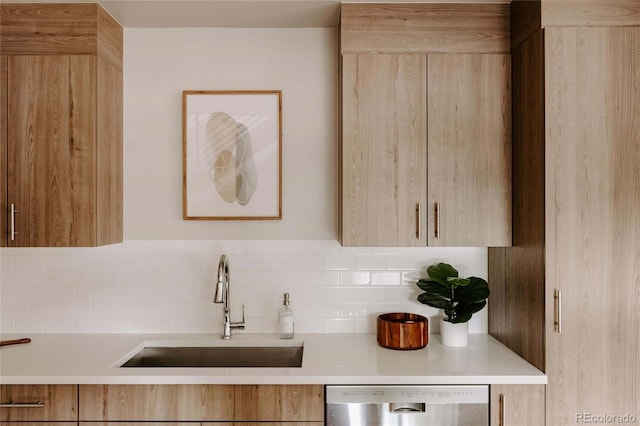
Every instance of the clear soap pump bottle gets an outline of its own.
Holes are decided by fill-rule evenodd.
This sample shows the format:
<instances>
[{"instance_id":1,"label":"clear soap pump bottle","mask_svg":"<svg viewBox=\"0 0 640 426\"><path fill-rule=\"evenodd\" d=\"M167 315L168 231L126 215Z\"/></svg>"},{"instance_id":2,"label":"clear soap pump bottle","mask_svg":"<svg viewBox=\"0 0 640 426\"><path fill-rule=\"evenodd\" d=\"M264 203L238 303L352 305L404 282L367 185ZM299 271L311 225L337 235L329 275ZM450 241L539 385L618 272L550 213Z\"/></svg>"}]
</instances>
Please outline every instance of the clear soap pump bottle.
<instances>
[{"instance_id":1,"label":"clear soap pump bottle","mask_svg":"<svg viewBox=\"0 0 640 426\"><path fill-rule=\"evenodd\" d=\"M282 339L292 339L294 336L294 326L293 311L290 306L290 302L289 293L284 293L284 301L282 306L279 311L279 337Z\"/></svg>"}]
</instances>

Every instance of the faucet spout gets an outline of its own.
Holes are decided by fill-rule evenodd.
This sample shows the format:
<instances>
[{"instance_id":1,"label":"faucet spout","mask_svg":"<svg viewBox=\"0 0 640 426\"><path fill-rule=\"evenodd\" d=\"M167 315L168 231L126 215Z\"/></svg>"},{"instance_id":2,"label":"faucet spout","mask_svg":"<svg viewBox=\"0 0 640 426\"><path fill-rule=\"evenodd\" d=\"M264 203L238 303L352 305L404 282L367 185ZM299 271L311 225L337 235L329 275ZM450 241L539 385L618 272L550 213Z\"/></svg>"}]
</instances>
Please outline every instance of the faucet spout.
<instances>
[{"instance_id":1,"label":"faucet spout","mask_svg":"<svg viewBox=\"0 0 640 426\"><path fill-rule=\"evenodd\" d=\"M231 314L229 304L229 298L230 278L228 261L226 256L222 254L218 266L218 277L216 285L216 289L213 303L224 304L223 315L223 326L222 339L231 339L231 330L236 329L244 329L245 325L244 304L242 307L242 322L231 322Z\"/></svg>"},{"instance_id":2,"label":"faucet spout","mask_svg":"<svg viewBox=\"0 0 640 426\"><path fill-rule=\"evenodd\" d=\"M218 267L218 274L215 294L214 298L214 302L219 304L224 303L225 305L225 309L228 309L228 296L229 274L229 268L228 261L225 255L221 255Z\"/></svg>"}]
</instances>

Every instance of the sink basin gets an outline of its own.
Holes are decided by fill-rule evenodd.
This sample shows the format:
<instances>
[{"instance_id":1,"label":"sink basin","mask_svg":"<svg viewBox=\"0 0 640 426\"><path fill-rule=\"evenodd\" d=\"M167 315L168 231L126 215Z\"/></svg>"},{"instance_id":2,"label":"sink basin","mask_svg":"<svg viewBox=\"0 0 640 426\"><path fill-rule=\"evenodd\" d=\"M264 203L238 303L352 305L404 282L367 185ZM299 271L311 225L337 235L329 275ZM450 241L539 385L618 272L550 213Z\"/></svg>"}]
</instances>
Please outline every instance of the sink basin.
<instances>
[{"instance_id":1,"label":"sink basin","mask_svg":"<svg viewBox=\"0 0 640 426\"><path fill-rule=\"evenodd\" d=\"M146 346L125 362L121 367L260 367L302 367L303 346L177 346Z\"/></svg>"}]
</instances>

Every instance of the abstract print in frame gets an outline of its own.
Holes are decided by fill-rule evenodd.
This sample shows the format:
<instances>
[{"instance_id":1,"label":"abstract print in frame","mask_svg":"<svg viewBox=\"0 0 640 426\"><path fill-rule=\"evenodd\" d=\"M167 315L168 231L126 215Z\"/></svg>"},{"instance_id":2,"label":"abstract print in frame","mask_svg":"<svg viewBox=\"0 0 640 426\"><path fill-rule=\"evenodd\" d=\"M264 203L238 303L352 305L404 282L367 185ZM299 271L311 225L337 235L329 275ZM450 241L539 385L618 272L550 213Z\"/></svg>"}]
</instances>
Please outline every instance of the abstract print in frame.
<instances>
[{"instance_id":1,"label":"abstract print in frame","mask_svg":"<svg viewBox=\"0 0 640 426\"><path fill-rule=\"evenodd\" d=\"M281 219L281 176L282 172L281 157L281 91L183 91L183 218L187 220L254 220Z\"/></svg>"}]
</instances>

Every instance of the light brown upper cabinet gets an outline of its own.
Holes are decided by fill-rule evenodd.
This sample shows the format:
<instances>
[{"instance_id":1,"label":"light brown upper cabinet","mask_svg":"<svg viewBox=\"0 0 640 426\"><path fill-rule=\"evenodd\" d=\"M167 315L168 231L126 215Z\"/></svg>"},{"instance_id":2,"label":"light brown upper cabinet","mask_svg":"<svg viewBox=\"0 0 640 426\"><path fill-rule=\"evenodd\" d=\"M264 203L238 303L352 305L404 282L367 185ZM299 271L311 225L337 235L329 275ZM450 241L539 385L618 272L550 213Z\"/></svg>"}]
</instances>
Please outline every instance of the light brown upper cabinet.
<instances>
[{"instance_id":1,"label":"light brown upper cabinet","mask_svg":"<svg viewBox=\"0 0 640 426\"><path fill-rule=\"evenodd\" d=\"M489 4L343 4L341 17L342 89L342 120L340 154L340 240L346 246L509 246L511 242L511 62L509 51L509 5Z\"/></svg>"},{"instance_id":2,"label":"light brown upper cabinet","mask_svg":"<svg viewBox=\"0 0 640 426\"><path fill-rule=\"evenodd\" d=\"M348 246L509 246L511 241L510 58L507 54L367 54L347 55L342 57L342 147L341 151L342 205L342 244Z\"/></svg>"},{"instance_id":3,"label":"light brown upper cabinet","mask_svg":"<svg viewBox=\"0 0 640 426\"><path fill-rule=\"evenodd\" d=\"M2 187L7 193L2 195L2 245L21 247L52 247L104 245L122 241L122 29L98 4L1 4L0 8L1 74L2 137L0 151L3 166Z\"/></svg>"}]
</instances>

